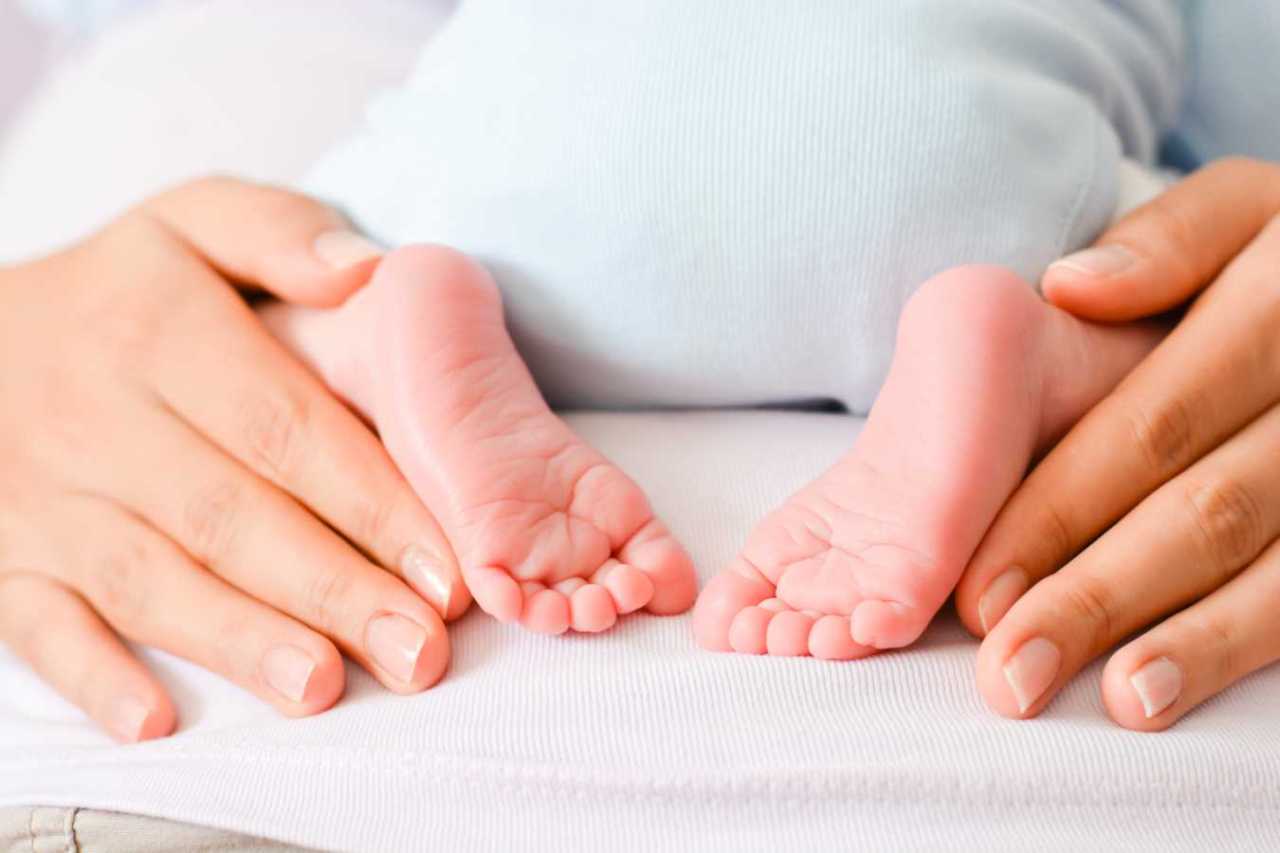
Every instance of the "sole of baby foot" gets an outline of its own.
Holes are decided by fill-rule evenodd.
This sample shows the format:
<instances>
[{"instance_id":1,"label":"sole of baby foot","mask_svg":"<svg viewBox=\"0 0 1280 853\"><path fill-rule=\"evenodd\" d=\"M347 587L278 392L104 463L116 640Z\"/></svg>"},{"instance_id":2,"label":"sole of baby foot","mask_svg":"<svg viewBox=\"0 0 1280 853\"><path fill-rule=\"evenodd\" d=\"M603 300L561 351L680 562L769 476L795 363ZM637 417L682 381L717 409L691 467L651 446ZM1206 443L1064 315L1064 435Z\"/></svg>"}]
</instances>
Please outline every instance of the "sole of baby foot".
<instances>
[{"instance_id":1,"label":"sole of baby foot","mask_svg":"<svg viewBox=\"0 0 1280 853\"><path fill-rule=\"evenodd\" d=\"M703 589L694 611L695 638L704 649L848 659L915 643L951 592L995 514L1023 476L1035 450L1060 433L1112 387L1155 344L1155 334L1092 327L1041 301L1032 288L1008 271L991 267L964 267L941 274L923 285L903 312L892 368L862 432L847 456L764 519L750 535L741 555Z\"/></svg>"},{"instance_id":2,"label":"sole of baby foot","mask_svg":"<svg viewBox=\"0 0 1280 853\"><path fill-rule=\"evenodd\" d=\"M521 623L531 631L553 634L569 630L591 633L609 629L620 616L642 609L662 615L687 611L697 591L693 567L687 553L653 513L644 493L628 476L582 440L548 407L505 330L499 291L485 270L462 254L442 247L416 246L393 251L383 261L370 284L376 312L373 418L393 458L444 526L462 564L464 578L478 605L500 621Z\"/></svg>"}]
</instances>

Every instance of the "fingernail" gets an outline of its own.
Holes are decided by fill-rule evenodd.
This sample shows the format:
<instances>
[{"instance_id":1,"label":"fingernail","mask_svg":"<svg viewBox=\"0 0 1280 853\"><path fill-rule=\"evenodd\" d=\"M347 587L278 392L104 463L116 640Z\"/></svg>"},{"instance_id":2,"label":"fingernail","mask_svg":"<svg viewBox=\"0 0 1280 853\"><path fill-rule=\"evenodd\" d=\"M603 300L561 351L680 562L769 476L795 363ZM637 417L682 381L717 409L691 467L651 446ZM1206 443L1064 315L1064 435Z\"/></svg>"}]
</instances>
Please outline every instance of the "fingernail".
<instances>
[{"instance_id":1,"label":"fingernail","mask_svg":"<svg viewBox=\"0 0 1280 853\"><path fill-rule=\"evenodd\" d=\"M109 708L107 725L113 734L122 741L131 743L139 741L144 726L151 713L150 708L140 701L130 696L123 696L116 699Z\"/></svg>"},{"instance_id":2,"label":"fingernail","mask_svg":"<svg viewBox=\"0 0 1280 853\"><path fill-rule=\"evenodd\" d=\"M426 641L426 632L421 626L406 617L395 614L386 614L371 620L366 631L366 643L369 652L379 666L397 680L407 684L413 681L421 651Z\"/></svg>"},{"instance_id":3,"label":"fingernail","mask_svg":"<svg viewBox=\"0 0 1280 853\"><path fill-rule=\"evenodd\" d=\"M1123 246L1113 244L1105 246L1090 248L1067 256L1051 264L1047 270L1057 273L1095 277L1104 277L1120 273L1132 265L1136 259L1135 255Z\"/></svg>"},{"instance_id":4,"label":"fingernail","mask_svg":"<svg viewBox=\"0 0 1280 853\"><path fill-rule=\"evenodd\" d=\"M313 244L313 251L318 258L334 269L344 269L374 258L380 257L385 253L384 249L365 237L348 230L335 230L323 233L316 238Z\"/></svg>"},{"instance_id":5,"label":"fingernail","mask_svg":"<svg viewBox=\"0 0 1280 853\"><path fill-rule=\"evenodd\" d=\"M978 612L984 632L989 633L1012 606L1027 590L1029 586L1027 575L1022 569L1016 567L1005 571L990 583L978 601Z\"/></svg>"},{"instance_id":6,"label":"fingernail","mask_svg":"<svg viewBox=\"0 0 1280 853\"><path fill-rule=\"evenodd\" d=\"M1054 680L1060 665L1061 655L1057 646L1045 638L1035 638L1024 643L1003 667L1003 673L1018 705L1020 713L1025 713L1030 706L1035 703Z\"/></svg>"},{"instance_id":7,"label":"fingernail","mask_svg":"<svg viewBox=\"0 0 1280 853\"><path fill-rule=\"evenodd\" d=\"M455 589L452 573L448 572L426 549L416 545L410 545L404 551L401 558L401 570L404 577L417 591L436 606L442 617L447 616L454 599Z\"/></svg>"},{"instance_id":8,"label":"fingernail","mask_svg":"<svg viewBox=\"0 0 1280 853\"><path fill-rule=\"evenodd\" d=\"M269 686L289 701L297 703L303 702L310 679L316 667L314 660L299 648L289 645L281 645L269 649L262 658L261 669L264 679Z\"/></svg>"},{"instance_id":9,"label":"fingernail","mask_svg":"<svg viewBox=\"0 0 1280 853\"><path fill-rule=\"evenodd\" d=\"M1167 657L1161 657L1146 664L1130 676L1129 681L1142 704L1146 718L1150 719L1167 709L1179 696L1182 688L1183 676L1180 668Z\"/></svg>"}]
</instances>

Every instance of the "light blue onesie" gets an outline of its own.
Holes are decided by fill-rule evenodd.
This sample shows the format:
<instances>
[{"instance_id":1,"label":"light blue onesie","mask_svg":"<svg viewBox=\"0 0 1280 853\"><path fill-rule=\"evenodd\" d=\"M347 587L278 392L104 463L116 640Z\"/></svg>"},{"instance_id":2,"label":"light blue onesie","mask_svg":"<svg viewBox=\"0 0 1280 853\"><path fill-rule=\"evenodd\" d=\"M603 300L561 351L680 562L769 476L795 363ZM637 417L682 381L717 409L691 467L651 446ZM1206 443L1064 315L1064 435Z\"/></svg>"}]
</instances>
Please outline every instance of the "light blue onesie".
<instances>
[{"instance_id":1,"label":"light blue onesie","mask_svg":"<svg viewBox=\"0 0 1280 853\"><path fill-rule=\"evenodd\" d=\"M485 262L502 287L516 341L552 404L569 407L691 406L833 400L858 413L867 411L888 368L899 311L914 288L934 273L965 262L1002 263L1034 282L1050 260L1089 242L1112 215L1121 157L1152 165L1182 115L1188 120L1174 144L1183 156L1222 153L1238 143L1257 154L1280 156L1274 108L1254 116L1251 109L1276 100L1280 67L1270 41L1232 55L1236 73L1209 59L1190 86L1185 21L1216 21L1203 32L1212 39L1243 23L1280 33L1280 3L1233 3L1229 22L1170 0L805 0L645 0L472 0L429 47L406 85L372 105L366 128L320 165L306 188L337 203L386 244L425 241L452 244ZM1247 64L1266 62L1263 79Z\"/></svg>"},{"instance_id":2,"label":"light blue onesie","mask_svg":"<svg viewBox=\"0 0 1280 853\"><path fill-rule=\"evenodd\" d=\"M867 411L888 368L898 313L915 287L946 267L972 262L1004 264L1033 282L1051 259L1088 243L1114 212L1120 158L1182 166L1235 151L1280 160L1280 2L1273 0L531 0L466 0L447 29L428 46L409 81L371 106L366 127L319 165L305 188L342 206L373 235L390 245L423 241L449 243L481 259L504 290L512 334L552 403L576 407L688 406L833 400L858 413ZM85 14L125 0L27 0Z\"/></svg>"}]
</instances>

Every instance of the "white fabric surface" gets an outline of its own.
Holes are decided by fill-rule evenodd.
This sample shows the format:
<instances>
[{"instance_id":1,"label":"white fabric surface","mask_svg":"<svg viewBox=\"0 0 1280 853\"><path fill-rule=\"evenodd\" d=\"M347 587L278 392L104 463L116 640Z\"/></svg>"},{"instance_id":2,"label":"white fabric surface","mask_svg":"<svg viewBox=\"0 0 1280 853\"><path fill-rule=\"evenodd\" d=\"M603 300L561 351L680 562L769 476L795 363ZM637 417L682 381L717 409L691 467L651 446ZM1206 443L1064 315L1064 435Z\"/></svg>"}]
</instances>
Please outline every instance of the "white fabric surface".
<instances>
[{"instance_id":1,"label":"white fabric surface","mask_svg":"<svg viewBox=\"0 0 1280 853\"><path fill-rule=\"evenodd\" d=\"M1159 736L1129 733L1107 722L1097 694L1098 667L1074 682L1041 719L1018 724L986 712L972 685L974 642L949 618L912 650L848 664L708 654L693 647L688 618L630 618L602 637L536 637L473 612L454 631L456 660L448 679L429 693L409 698L392 696L351 667L349 695L335 710L312 719L288 722L240 690L173 660L152 657L180 699L184 731L170 740L125 748L111 747L73 712L42 691L21 667L0 658L0 681L9 687L0 703L0 803L45 802L145 812L316 845L375 851L418 849L426 838L459 843L463 849L572 849L603 844L627 851L707 845L727 849L935 849L955 845L977 849L1273 849L1280 840L1280 732L1273 712L1280 698L1280 669L1253 677ZM573 418L585 435L634 474L693 553L704 574L727 561L755 518L839 454L856 431L854 418L787 413L730 413L714 415L592 415Z\"/></svg>"},{"instance_id":2,"label":"white fabric surface","mask_svg":"<svg viewBox=\"0 0 1280 853\"><path fill-rule=\"evenodd\" d=\"M988 714L971 684L975 643L948 617L911 650L847 664L706 654L693 647L687 618L630 618L604 637L540 638L472 613L454 631L455 662L447 681L420 697L393 697L352 667L347 698L329 714L289 722L233 686L163 655L148 654L179 702L183 729L171 740L117 748L8 655L0 652L0 805L41 803L117 809L203 823L320 847L363 850L584 848L855 849L1277 849L1280 845L1279 668L1252 677L1159 736L1129 734L1107 722L1097 694L1097 666L1073 683L1039 720L1016 724ZM178 145L159 145L155 112L170 87L146 74L154 49L189 56L188 86L213 93L224 73L212 55L183 45L211 26L251 42L289 23L247 3L228 3L242 18L195 21L180 15L134 24L59 82L30 116L0 169L0 228L11 256L62 241L151 185L210 168L252 167L260 177L295 178L320 134L338 132L356 95L348 89L320 116L285 98L265 130L251 122L212 121L196 110L180 126L189 162ZM729 558L758 516L836 457L853 438L858 421L844 416L757 413L577 416L573 424L636 477L693 554L705 578ZM361 78L375 86L386 59L363 40L401 13L387 2L361 4L366 27L348 29L336 3L310 3L306 27L371 59ZM117 116L70 166L61 160L89 109ZM265 121L271 97L250 101Z\"/></svg>"}]
</instances>

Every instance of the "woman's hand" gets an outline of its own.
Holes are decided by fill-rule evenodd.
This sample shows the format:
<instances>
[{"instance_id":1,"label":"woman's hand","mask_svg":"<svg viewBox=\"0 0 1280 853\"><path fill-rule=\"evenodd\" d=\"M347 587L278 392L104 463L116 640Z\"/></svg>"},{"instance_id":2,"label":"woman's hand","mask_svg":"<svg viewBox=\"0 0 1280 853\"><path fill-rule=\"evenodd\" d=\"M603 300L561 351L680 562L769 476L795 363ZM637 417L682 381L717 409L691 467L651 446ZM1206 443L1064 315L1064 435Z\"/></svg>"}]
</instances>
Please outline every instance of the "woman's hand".
<instances>
[{"instance_id":1,"label":"woman's hand","mask_svg":"<svg viewBox=\"0 0 1280 853\"><path fill-rule=\"evenodd\" d=\"M213 178L188 185L143 204L83 243L49 258L0 272L0 640L121 741L151 738L172 732L176 715L164 689L116 635L177 654L228 678L294 717L329 708L343 692L342 650L395 692L417 692L435 683L446 669L450 647L441 616L457 616L469 603L448 541L397 471L374 435L270 336L230 282L262 287L288 300L315 305L338 304L369 277L377 255L329 209L292 193Z\"/></svg>"},{"instance_id":2,"label":"woman's hand","mask_svg":"<svg viewBox=\"0 0 1280 853\"><path fill-rule=\"evenodd\" d=\"M978 659L978 686L991 708L1009 717L1034 716L1084 665L1122 643L1103 673L1102 695L1112 719L1127 728L1158 731L1247 674L1280 658L1280 254L1280 166L1235 159L1208 166L1118 223L1090 250L1065 259L1049 269L1043 283L1046 298L1081 317L1118 322L1161 312L1197 298L1168 338L1043 459L1002 510L973 559L957 592L958 609L969 629L985 637Z\"/></svg>"}]
</instances>

